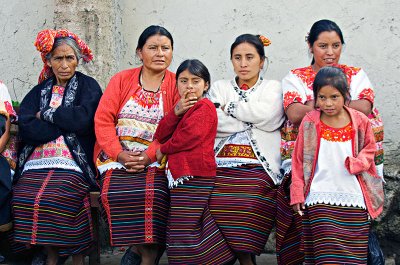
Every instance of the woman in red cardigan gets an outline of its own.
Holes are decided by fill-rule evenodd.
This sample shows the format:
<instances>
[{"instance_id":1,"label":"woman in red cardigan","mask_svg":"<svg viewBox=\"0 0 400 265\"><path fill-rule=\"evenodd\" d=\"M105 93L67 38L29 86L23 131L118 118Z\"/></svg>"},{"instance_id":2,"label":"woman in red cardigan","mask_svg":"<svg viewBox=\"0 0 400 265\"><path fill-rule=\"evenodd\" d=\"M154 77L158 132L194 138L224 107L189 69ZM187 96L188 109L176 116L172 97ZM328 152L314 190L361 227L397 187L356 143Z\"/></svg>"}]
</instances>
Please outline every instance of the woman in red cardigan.
<instances>
[{"instance_id":1,"label":"woman in red cardigan","mask_svg":"<svg viewBox=\"0 0 400 265\"><path fill-rule=\"evenodd\" d=\"M164 171L157 168L156 151L160 144L152 139L160 119L172 109L179 98L175 85L175 74L167 70L172 60L173 44L173 39L170 33L164 28L160 26L151 26L146 28L139 38L136 52L143 64L141 67L125 70L112 77L104 93L95 116L95 129L97 139L94 156L95 162L100 173L101 201L107 217L110 230L110 240L112 246L131 246L121 260L121 264L155 264L163 252L165 244L167 218L169 206L169 194L167 180L164 175Z\"/></svg>"}]
</instances>

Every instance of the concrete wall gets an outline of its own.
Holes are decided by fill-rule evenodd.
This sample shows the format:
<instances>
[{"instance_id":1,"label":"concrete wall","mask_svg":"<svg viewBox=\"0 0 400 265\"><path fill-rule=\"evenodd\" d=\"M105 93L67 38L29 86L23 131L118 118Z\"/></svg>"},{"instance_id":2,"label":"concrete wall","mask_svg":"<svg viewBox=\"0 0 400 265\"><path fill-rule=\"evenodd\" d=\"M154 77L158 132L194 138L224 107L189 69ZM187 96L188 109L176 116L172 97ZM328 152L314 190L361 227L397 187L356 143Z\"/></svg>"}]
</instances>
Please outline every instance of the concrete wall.
<instances>
[{"instance_id":1,"label":"concrete wall","mask_svg":"<svg viewBox=\"0 0 400 265\"><path fill-rule=\"evenodd\" d=\"M80 70L95 77L104 88L112 75L123 69L136 66L138 62L134 52L139 34L150 24L159 24L165 26L173 35L175 41L174 58L170 69L174 72L181 61L188 58L199 58L209 67L213 80L233 77L233 72L229 57L229 47L237 35L244 33L262 34L272 39L272 45L265 49L270 62L264 76L269 79L281 79L290 69L308 65L311 59L308 53L304 37L314 21L325 18L333 20L342 28L346 44L341 62L350 65L359 66L365 69L375 87L376 95L376 102L385 123L385 175L389 183L386 190L389 198L385 209L391 214L384 214L380 235L386 238L388 245L400 249L400 213L399 200L400 190L397 184L400 178L400 136L399 88L400 82L400 4L398 0L370 0L338 1L312 0L308 1L290 0L271 1L259 0L171 0L150 0L146 1L130 0L104 0L100 1L78 0L0 0L0 78L8 85L12 99L20 101L30 88L36 84L42 64L39 54L33 45L37 32L45 28L68 28L83 38L93 50L95 57L93 63L79 67Z\"/></svg>"},{"instance_id":2,"label":"concrete wall","mask_svg":"<svg viewBox=\"0 0 400 265\"><path fill-rule=\"evenodd\" d=\"M396 133L400 128L400 115L397 110L398 104L396 95L400 94L397 90L400 80L398 74L400 67L400 24L399 20L400 6L397 0L317 1L300 1L294 0L272 1L253 0L241 1L237 0L203 1L193 0L155 1L119 0L85 1L69 0L18 0L14 1L0 0L1 37L0 42L0 77L7 85L14 100L21 100L26 93L36 82L42 63L40 57L33 44L37 32L44 28L69 28L86 40L94 52L95 58L94 62L80 67L80 70L94 76L105 87L110 77L117 71L137 65L138 61L134 53L138 36L144 28L151 24L162 24L173 34L175 41L174 59L170 69L174 71L181 61L187 58L199 58L209 67L213 80L232 77L233 73L229 57L229 47L237 35L244 33L264 34L272 40L272 45L266 49L269 65L264 75L267 78L279 80L292 68L308 65L310 61L304 37L314 21L324 18L335 20L343 31L346 43L341 62L351 65L360 66L365 69L376 89L376 101L385 123L386 174L397 175L398 169L400 143Z\"/></svg>"}]
</instances>

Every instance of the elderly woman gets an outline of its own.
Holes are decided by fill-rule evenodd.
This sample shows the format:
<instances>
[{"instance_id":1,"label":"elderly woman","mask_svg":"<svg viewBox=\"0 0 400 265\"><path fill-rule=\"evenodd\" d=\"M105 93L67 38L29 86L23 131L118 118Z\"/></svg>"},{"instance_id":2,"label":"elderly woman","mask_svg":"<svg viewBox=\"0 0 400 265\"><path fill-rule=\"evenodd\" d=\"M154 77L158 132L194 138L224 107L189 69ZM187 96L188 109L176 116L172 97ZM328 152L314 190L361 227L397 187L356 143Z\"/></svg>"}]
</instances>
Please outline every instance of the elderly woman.
<instances>
[{"instance_id":1,"label":"elderly woman","mask_svg":"<svg viewBox=\"0 0 400 265\"><path fill-rule=\"evenodd\" d=\"M169 193L167 179L162 169L157 168L156 157L156 151L161 145L153 139L157 126L162 117L172 110L179 99L179 95L175 85L175 74L167 70L172 60L173 44L173 39L170 33L164 28L160 26L148 26L139 37L136 52L143 65L137 68L125 70L113 76L108 85L100 102L95 118L96 142L94 159L100 172L101 194L101 201L106 214L110 230L111 246L131 246L121 260L121 264L154 264L164 249L166 238L166 229L169 204Z\"/></svg>"},{"instance_id":2,"label":"elderly woman","mask_svg":"<svg viewBox=\"0 0 400 265\"><path fill-rule=\"evenodd\" d=\"M39 33L35 45L41 53L45 65L39 78L39 84L32 89L25 97L20 105L19 128L20 136L24 144L19 159L19 177L14 189L13 200L13 207L15 222L15 240L26 244L44 246L47 251L47 265L56 264L59 253L72 255L73 264L83 264L83 251L89 247L91 239L89 191L92 185L96 185L94 164L91 159L95 140L94 129L94 114L102 93L99 84L92 78L76 71L80 58L87 62L93 58L91 51L87 45L73 33L67 30L44 30Z\"/></svg>"}]
</instances>

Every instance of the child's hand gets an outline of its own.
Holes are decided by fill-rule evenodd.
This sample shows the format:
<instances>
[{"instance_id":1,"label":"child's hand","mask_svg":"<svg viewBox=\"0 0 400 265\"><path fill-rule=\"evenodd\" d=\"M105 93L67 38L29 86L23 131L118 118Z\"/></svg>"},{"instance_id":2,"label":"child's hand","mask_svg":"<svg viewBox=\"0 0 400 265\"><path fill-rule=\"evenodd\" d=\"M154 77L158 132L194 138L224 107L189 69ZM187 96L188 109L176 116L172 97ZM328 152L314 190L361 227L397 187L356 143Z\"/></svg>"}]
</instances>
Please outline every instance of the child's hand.
<instances>
[{"instance_id":1,"label":"child's hand","mask_svg":"<svg viewBox=\"0 0 400 265\"><path fill-rule=\"evenodd\" d=\"M180 116L182 115L196 103L197 103L197 97L191 96L189 90L188 90L184 92L184 93L181 97L181 98L176 105L174 109L174 112L176 116Z\"/></svg>"},{"instance_id":2,"label":"child's hand","mask_svg":"<svg viewBox=\"0 0 400 265\"><path fill-rule=\"evenodd\" d=\"M305 208L304 203L297 203L299 204L295 204L292 206L293 210L301 216L305 215L304 214L302 210L306 209Z\"/></svg>"},{"instance_id":3,"label":"child's hand","mask_svg":"<svg viewBox=\"0 0 400 265\"><path fill-rule=\"evenodd\" d=\"M161 164L162 160L162 159L164 156L163 152L162 154L160 150L161 149L157 149L156 154L156 158L158 163Z\"/></svg>"}]
</instances>

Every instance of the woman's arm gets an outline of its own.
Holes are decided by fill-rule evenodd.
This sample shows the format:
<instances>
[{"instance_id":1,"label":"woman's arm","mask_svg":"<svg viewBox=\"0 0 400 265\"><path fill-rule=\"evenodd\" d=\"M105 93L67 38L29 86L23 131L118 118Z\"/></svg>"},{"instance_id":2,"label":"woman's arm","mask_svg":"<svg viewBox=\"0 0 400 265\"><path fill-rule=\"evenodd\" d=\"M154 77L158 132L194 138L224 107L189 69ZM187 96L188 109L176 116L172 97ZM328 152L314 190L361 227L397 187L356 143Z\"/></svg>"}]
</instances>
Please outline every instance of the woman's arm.
<instances>
[{"instance_id":1,"label":"woman's arm","mask_svg":"<svg viewBox=\"0 0 400 265\"><path fill-rule=\"evenodd\" d=\"M19 118L19 135L25 143L29 144L34 146L44 144L56 139L61 135L62 131L55 125L37 118L36 115L39 110L41 88L38 86L36 86L26 95L20 105Z\"/></svg>"},{"instance_id":2,"label":"woman's arm","mask_svg":"<svg viewBox=\"0 0 400 265\"><path fill-rule=\"evenodd\" d=\"M169 140L165 143L161 145L160 151L164 154L171 154L189 150L193 149L197 146L201 144L202 139L205 137L209 137L213 127L216 125L217 121L215 114L215 110L210 109L210 105L203 104L197 108L195 105L193 112L191 112L189 116L182 120L180 125Z\"/></svg>"},{"instance_id":3,"label":"woman's arm","mask_svg":"<svg viewBox=\"0 0 400 265\"><path fill-rule=\"evenodd\" d=\"M304 203L305 199L304 194L304 189L305 183L304 179L303 160L304 138L304 127L302 122L299 128L299 132L295 143L294 150L292 156L292 182L290 186L290 205L294 205Z\"/></svg>"},{"instance_id":4,"label":"woman's arm","mask_svg":"<svg viewBox=\"0 0 400 265\"><path fill-rule=\"evenodd\" d=\"M298 125L299 125L306 114L306 113L311 111L314 110L314 99L310 101L306 102L306 104L298 103L293 103L288 106L286 110L286 114L288 118L293 124Z\"/></svg>"},{"instance_id":5,"label":"woman's arm","mask_svg":"<svg viewBox=\"0 0 400 265\"><path fill-rule=\"evenodd\" d=\"M358 130L364 130L365 134L364 141L364 145L361 150L356 157L350 156L346 158L345 163L346 168L350 174L359 174L369 169L374 161L376 149L376 144L370 122L368 120L365 116L363 126Z\"/></svg>"},{"instance_id":6,"label":"woman's arm","mask_svg":"<svg viewBox=\"0 0 400 265\"><path fill-rule=\"evenodd\" d=\"M93 79L88 78L78 85L82 86L78 94L80 98L77 100L78 104L72 107L68 107L60 106L55 109L48 107L42 110L40 114L40 118L56 125L62 130L66 132L72 132L81 135L91 133L94 126L94 116L102 94L99 84ZM52 113L51 116L43 115L47 112Z\"/></svg>"},{"instance_id":7,"label":"woman's arm","mask_svg":"<svg viewBox=\"0 0 400 265\"><path fill-rule=\"evenodd\" d=\"M10 135L10 129L11 125L10 118L5 117L6 116L1 116L0 118L2 119L4 118L5 120L5 129L3 134L1 135L0 140L0 153L3 152L8 142Z\"/></svg>"},{"instance_id":8,"label":"woman's arm","mask_svg":"<svg viewBox=\"0 0 400 265\"><path fill-rule=\"evenodd\" d=\"M282 93L280 82L270 80L272 81L264 81L265 83L260 86L257 91L254 91L254 94L250 94L247 101L239 101L234 104L236 106L229 112L237 119L249 124L252 124L259 129L265 131L274 131L280 127L284 120Z\"/></svg>"},{"instance_id":9,"label":"woman's arm","mask_svg":"<svg viewBox=\"0 0 400 265\"><path fill-rule=\"evenodd\" d=\"M121 94L121 87L122 85L118 76L111 77L111 79L103 95L100 100L98 107L96 111L94 120L95 126L95 130L96 138L97 142L103 151L110 157L114 160L117 161L119 153L123 151L122 147L119 141L119 138L116 132L117 115L120 108Z\"/></svg>"},{"instance_id":10,"label":"woman's arm","mask_svg":"<svg viewBox=\"0 0 400 265\"><path fill-rule=\"evenodd\" d=\"M250 125L236 118L229 115L225 110L227 102L222 95L222 91L225 89L233 89L230 87L226 87L220 84L227 81L216 81L211 87L208 94L208 98L214 103L218 103L220 107L216 108L217 113L218 121L217 137L226 137L234 134L238 132L244 131L250 127Z\"/></svg>"},{"instance_id":11,"label":"woman's arm","mask_svg":"<svg viewBox=\"0 0 400 265\"><path fill-rule=\"evenodd\" d=\"M352 100L349 105L349 107L357 110L363 113L367 116L371 113L372 107L372 103L368 100L364 99L361 99L357 100Z\"/></svg>"}]
</instances>

